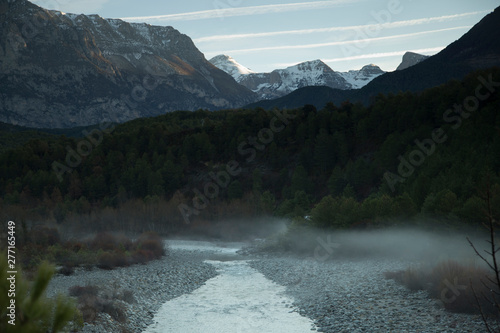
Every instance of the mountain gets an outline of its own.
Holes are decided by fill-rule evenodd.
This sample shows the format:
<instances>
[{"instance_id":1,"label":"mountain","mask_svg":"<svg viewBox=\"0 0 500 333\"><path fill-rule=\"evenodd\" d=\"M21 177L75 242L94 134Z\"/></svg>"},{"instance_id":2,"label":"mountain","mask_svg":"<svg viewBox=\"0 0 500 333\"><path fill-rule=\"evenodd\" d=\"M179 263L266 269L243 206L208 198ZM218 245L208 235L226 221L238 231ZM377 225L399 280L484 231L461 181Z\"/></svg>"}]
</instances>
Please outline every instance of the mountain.
<instances>
[{"instance_id":1,"label":"mountain","mask_svg":"<svg viewBox=\"0 0 500 333\"><path fill-rule=\"evenodd\" d=\"M396 93L400 91L419 91L442 84L452 79L461 79L474 70L489 68L495 66L500 66L500 29L500 6L495 11L487 15L458 40L449 45L439 53L406 69L387 73L375 79L358 92L356 99L367 103L370 98L380 93Z\"/></svg>"},{"instance_id":2,"label":"mountain","mask_svg":"<svg viewBox=\"0 0 500 333\"><path fill-rule=\"evenodd\" d=\"M59 128L89 125L107 121L121 122L135 118L162 114L175 110L185 110L233 108L255 101L257 95L240 85L229 75L212 65L195 46L190 38L173 28L130 23L114 19L104 19L96 15L78 15L46 10L24 0L9 2L1 0L0 16L0 121L32 127Z\"/></svg>"},{"instance_id":3,"label":"mountain","mask_svg":"<svg viewBox=\"0 0 500 333\"><path fill-rule=\"evenodd\" d=\"M270 99L280 97L292 92L300 88L310 86L327 86L332 88L344 90L351 89L357 89L365 85L376 77L384 73L379 67L372 64L365 66L360 70L352 70L348 72L337 72L333 70L321 60L308 61L283 69L277 69L269 73L255 73L237 62L229 56L225 55L220 55L211 59L210 62L220 69L233 76L237 82L258 94L261 99Z\"/></svg>"},{"instance_id":4,"label":"mountain","mask_svg":"<svg viewBox=\"0 0 500 333\"><path fill-rule=\"evenodd\" d=\"M262 100L250 104L245 107L250 109L259 107L268 110L275 108L282 109L292 109L301 107L308 104L316 106L318 108L322 108L328 103L334 101L341 101L348 100L354 90L345 90L335 89L325 86L308 86L296 90L287 95L271 100Z\"/></svg>"},{"instance_id":5,"label":"mountain","mask_svg":"<svg viewBox=\"0 0 500 333\"><path fill-rule=\"evenodd\" d=\"M486 16L459 39L448 46L439 53L405 69L386 73L375 78L361 89L349 91L331 91L326 94L331 98L327 101L339 104L346 100L368 104L376 95L409 91L416 92L440 85L452 79L462 79L469 73L476 70L500 66L500 26L500 6ZM290 108L299 107L305 104L312 104L318 107L323 107L325 98L321 97L316 101L302 94L303 92L298 91L274 101L266 101L250 104L250 106L271 108L280 105L285 105ZM319 96L312 88L307 91L313 96ZM318 89L324 93L324 87ZM303 100L297 97L304 96Z\"/></svg>"},{"instance_id":6,"label":"mountain","mask_svg":"<svg viewBox=\"0 0 500 333\"><path fill-rule=\"evenodd\" d=\"M260 73L250 74L240 77L239 83L257 93L261 98L266 99L283 96L299 88L310 86L327 86L340 89L348 89L349 83L341 76L320 60L315 60L301 63L284 69L279 69L275 70L270 73Z\"/></svg>"},{"instance_id":7,"label":"mountain","mask_svg":"<svg viewBox=\"0 0 500 333\"><path fill-rule=\"evenodd\" d=\"M231 57L227 55L218 55L209 60L213 65L222 70L233 77L238 82L242 75L252 74L256 73L251 70L245 67L237 62Z\"/></svg>"},{"instance_id":8,"label":"mountain","mask_svg":"<svg viewBox=\"0 0 500 333\"><path fill-rule=\"evenodd\" d=\"M347 72L340 72L338 73L352 86L348 89L359 89L367 84L377 77L385 73L381 68L373 64L370 64L363 67L359 70L351 70Z\"/></svg>"},{"instance_id":9,"label":"mountain","mask_svg":"<svg viewBox=\"0 0 500 333\"><path fill-rule=\"evenodd\" d=\"M411 52L406 52L403 56L401 64L395 69L398 70L402 70L410 67L415 65L428 58L429 58L429 56L423 55L417 53Z\"/></svg>"}]
</instances>

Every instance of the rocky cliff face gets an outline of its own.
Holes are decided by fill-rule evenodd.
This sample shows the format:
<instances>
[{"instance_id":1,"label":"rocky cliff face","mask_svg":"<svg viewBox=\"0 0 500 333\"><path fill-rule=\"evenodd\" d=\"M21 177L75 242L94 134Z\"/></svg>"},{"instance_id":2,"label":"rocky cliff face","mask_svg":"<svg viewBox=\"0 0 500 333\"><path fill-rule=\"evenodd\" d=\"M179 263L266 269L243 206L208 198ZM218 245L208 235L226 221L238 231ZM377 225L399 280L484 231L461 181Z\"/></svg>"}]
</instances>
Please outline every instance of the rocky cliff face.
<instances>
[{"instance_id":1,"label":"rocky cliff face","mask_svg":"<svg viewBox=\"0 0 500 333\"><path fill-rule=\"evenodd\" d=\"M412 52L406 52L403 56L401 64L398 66L396 70L402 70L410 67L415 65L428 58L430 57L428 56L427 56L419 54Z\"/></svg>"},{"instance_id":2,"label":"rocky cliff face","mask_svg":"<svg viewBox=\"0 0 500 333\"><path fill-rule=\"evenodd\" d=\"M195 46L190 38L171 27L162 27L145 24L132 24L120 20L104 19L96 15L77 15L45 10L25 0L10 1L0 0L0 121L32 127L68 127L86 125L107 121L121 122L140 117L157 115L176 110L215 109L237 107L256 100L256 95L240 85L229 75L212 65Z\"/></svg>"}]
</instances>

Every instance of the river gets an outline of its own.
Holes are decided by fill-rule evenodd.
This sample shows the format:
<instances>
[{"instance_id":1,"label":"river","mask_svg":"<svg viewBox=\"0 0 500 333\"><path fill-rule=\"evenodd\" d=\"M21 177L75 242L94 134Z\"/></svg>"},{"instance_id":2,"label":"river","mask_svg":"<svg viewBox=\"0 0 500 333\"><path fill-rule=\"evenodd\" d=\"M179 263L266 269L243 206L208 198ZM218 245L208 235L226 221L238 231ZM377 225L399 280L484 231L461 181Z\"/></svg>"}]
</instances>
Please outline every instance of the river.
<instances>
[{"instance_id":1,"label":"river","mask_svg":"<svg viewBox=\"0 0 500 333\"><path fill-rule=\"evenodd\" d=\"M275 283L268 279L262 274L248 265L248 260L244 260L236 252L242 244L234 243L220 245L208 242L186 241L170 241L169 246L173 249L182 249L188 251L197 251L207 258L206 262L212 264L218 269L219 275L207 281L203 286L189 294L182 295L163 304L153 319L154 323L147 328L143 333L185 332L222 333L227 332L236 333L277 332L301 333L315 330L315 326L311 320L298 314L292 305L293 300L285 294L285 287Z\"/></svg>"}]
</instances>

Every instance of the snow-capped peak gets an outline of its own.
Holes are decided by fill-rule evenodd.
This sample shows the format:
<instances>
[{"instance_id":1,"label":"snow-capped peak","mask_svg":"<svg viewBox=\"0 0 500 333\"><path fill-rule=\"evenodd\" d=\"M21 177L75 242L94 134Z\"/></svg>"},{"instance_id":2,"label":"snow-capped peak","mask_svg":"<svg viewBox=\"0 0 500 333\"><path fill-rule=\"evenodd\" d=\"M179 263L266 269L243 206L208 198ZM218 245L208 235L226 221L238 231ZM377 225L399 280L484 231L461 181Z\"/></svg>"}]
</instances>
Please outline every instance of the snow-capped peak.
<instances>
[{"instance_id":1,"label":"snow-capped peak","mask_svg":"<svg viewBox=\"0 0 500 333\"><path fill-rule=\"evenodd\" d=\"M309 71L317 69L330 69L328 65L325 64L322 60L318 59L315 60L303 62L293 66L288 67L287 69L296 68L302 71Z\"/></svg>"},{"instance_id":2,"label":"snow-capped peak","mask_svg":"<svg viewBox=\"0 0 500 333\"><path fill-rule=\"evenodd\" d=\"M351 85L351 89L359 89L366 85L372 80L377 77L385 73L381 68L373 64L363 66L360 70L351 70L347 72L339 72L340 75Z\"/></svg>"},{"instance_id":3,"label":"snow-capped peak","mask_svg":"<svg viewBox=\"0 0 500 333\"><path fill-rule=\"evenodd\" d=\"M250 74L255 72L247 68L240 64L235 60L231 57L227 55L218 55L209 60L210 63L232 76L238 81L238 79L241 75L245 75Z\"/></svg>"},{"instance_id":4,"label":"snow-capped peak","mask_svg":"<svg viewBox=\"0 0 500 333\"><path fill-rule=\"evenodd\" d=\"M219 55L209 60L214 65L232 76L237 82L258 94L263 99L267 99L279 97L289 93L299 88L307 86L328 86L337 89L359 89L376 77L385 73L378 66L371 64L365 66L359 70L352 70L348 72L337 72L333 70L325 63L319 59L304 62L282 69L276 69L269 73L256 73L243 66L227 55Z\"/></svg>"}]
</instances>

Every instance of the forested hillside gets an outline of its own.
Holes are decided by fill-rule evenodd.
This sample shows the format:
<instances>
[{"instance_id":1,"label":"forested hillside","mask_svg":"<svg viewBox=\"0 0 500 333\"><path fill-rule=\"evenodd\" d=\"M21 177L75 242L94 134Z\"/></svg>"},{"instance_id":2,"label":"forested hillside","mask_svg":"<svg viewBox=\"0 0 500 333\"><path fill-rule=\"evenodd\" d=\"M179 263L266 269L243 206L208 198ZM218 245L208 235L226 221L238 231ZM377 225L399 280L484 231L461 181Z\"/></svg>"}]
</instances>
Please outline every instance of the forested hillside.
<instances>
[{"instance_id":1,"label":"forested hillside","mask_svg":"<svg viewBox=\"0 0 500 333\"><path fill-rule=\"evenodd\" d=\"M83 131L80 139L61 136L42 137L2 153L0 157L0 191L2 211L26 221L52 220L62 224L78 223L103 229L132 224L144 229L158 223L162 230L174 231L182 226L207 225L220 219L270 215L285 216L291 218L312 215L306 222L326 227L337 226L374 225L419 217L452 225L460 223L476 224L481 220L484 203L480 196L486 185L494 191L500 190L500 105L499 96L500 68L471 73L464 81L455 81L418 93L379 95L370 106L345 102L339 106L329 103L319 110L312 106L289 110L239 109L212 112L201 110L195 112L179 111L152 118L139 119L120 125L107 125ZM2 137L16 134L2 133Z\"/></svg>"}]
</instances>

